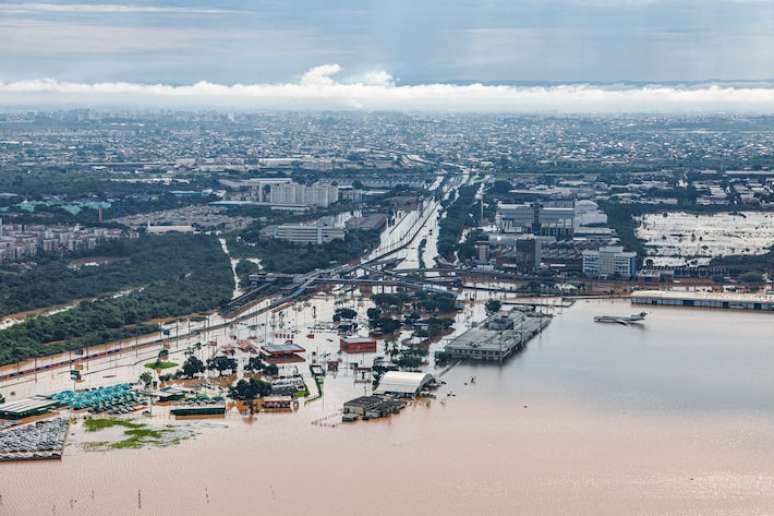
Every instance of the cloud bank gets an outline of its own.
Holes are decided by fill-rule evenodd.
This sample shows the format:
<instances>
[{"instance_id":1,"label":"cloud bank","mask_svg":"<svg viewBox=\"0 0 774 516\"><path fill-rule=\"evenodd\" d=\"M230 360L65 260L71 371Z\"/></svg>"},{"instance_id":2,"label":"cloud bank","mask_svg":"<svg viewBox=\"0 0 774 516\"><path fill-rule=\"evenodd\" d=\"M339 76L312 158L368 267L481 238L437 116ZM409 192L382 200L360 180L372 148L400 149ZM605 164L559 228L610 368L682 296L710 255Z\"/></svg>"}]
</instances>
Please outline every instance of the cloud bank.
<instances>
[{"instance_id":1,"label":"cloud bank","mask_svg":"<svg viewBox=\"0 0 774 516\"><path fill-rule=\"evenodd\" d=\"M61 4L39 3L10 3L0 5L0 13L13 14L32 14L36 13L59 14L135 14L139 13L144 14L220 14L235 13L236 11L217 9L206 9L183 7L145 6L118 4Z\"/></svg>"},{"instance_id":2,"label":"cloud bank","mask_svg":"<svg viewBox=\"0 0 774 516\"><path fill-rule=\"evenodd\" d=\"M524 87L479 84L461 85L437 83L413 85L398 85L389 74L383 71L373 71L349 80L335 80L342 71L341 65L327 64L308 70L296 83L216 84L204 81L189 85L148 84L121 82L86 83L66 82L48 79L11 82L0 82L0 106L78 107L213 108L251 110L322 110L333 109L455 112L556 113L742 113L774 114L774 87L713 85L693 86L637 86L561 85L542 87Z\"/></svg>"}]
</instances>

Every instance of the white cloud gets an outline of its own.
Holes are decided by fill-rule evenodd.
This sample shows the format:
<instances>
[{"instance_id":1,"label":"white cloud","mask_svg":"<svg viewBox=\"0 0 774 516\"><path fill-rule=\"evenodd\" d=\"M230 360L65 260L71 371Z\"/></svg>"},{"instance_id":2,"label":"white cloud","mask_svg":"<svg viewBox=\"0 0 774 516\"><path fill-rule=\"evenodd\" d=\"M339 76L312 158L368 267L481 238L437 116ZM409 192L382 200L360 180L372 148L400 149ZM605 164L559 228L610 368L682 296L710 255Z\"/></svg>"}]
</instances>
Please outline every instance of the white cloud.
<instances>
[{"instance_id":1,"label":"white cloud","mask_svg":"<svg viewBox=\"0 0 774 516\"><path fill-rule=\"evenodd\" d=\"M182 7L142 6L119 4L60 4L38 3L12 3L10 4L0 4L0 13L26 14L43 13L50 13L99 14L126 14L139 13L162 14L224 14L237 12L223 9L209 9Z\"/></svg>"},{"instance_id":2,"label":"white cloud","mask_svg":"<svg viewBox=\"0 0 774 516\"><path fill-rule=\"evenodd\" d=\"M395 85L387 72L372 72L371 79L355 82L339 82L333 77L343 69L337 64L327 64L308 70L298 83L268 83L227 85L204 82L181 86L117 82L92 84L56 81L51 79L10 82L0 82L0 105L81 106L206 107L236 109L347 109L470 112L545 113L612 113L657 112L667 113L736 112L774 114L774 87L713 85L677 87L667 86L630 87L624 86L568 85L545 87L518 87L475 84L467 85L435 84Z\"/></svg>"},{"instance_id":3,"label":"white cloud","mask_svg":"<svg viewBox=\"0 0 774 516\"><path fill-rule=\"evenodd\" d=\"M388 72L382 70L367 72L362 82L366 84L380 86L392 86L394 83L393 78Z\"/></svg>"},{"instance_id":4,"label":"white cloud","mask_svg":"<svg viewBox=\"0 0 774 516\"><path fill-rule=\"evenodd\" d=\"M312 87L319 86L333 86L335 83L332 77L337 74L343 69L339 64L325 64L312 68L304 73L301 79L301 85Z\"/></svg>"}]
</instances>

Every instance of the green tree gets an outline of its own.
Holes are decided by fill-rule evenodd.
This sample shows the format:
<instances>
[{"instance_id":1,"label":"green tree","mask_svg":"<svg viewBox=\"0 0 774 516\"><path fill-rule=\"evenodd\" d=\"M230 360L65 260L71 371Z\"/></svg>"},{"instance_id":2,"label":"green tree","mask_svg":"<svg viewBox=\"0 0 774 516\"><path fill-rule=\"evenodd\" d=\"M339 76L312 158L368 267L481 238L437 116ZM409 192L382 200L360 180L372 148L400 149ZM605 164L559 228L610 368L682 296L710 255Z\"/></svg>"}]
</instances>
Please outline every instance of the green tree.
<instances>
[{"instance_id":1,"label":"green tree","mask_svg":"<svg viewBox=\"0 0 774 516\"><path fill-rule=\"evenodd\" d=\"M395 332L399 330L401 326L401 321L385 317L378 320L376 326L380 328L384 334L390 334Z\"/></svg>"},{"instance_id":2,"label":"green tree","mask_svg":"<svg viewBox=\"0 0 774 516\"><path fill-rule=\"evenodd\" d=\"M192 378L197 374L205 372L206 369L204 363L197 357L192 355L185 361L182 367L182 371L185 376Z\"/></svg>"},{"instance_id":3,"label":"green tree","mask_svg":"<svg viewBox=\"0 0 774 516\"><path fill-rule=\"evenodd\" d=\"M421 317L419 313L415 312L412 312L405 316L405 320L408 325L412 325L416 323Z\"/></svg>"},{"instance_id":4,"label":"green tree","mask_svg":"<svg viewBox=\"0 0 774 516\"><path fill-rule=\"evenodd\" d=\"M451 296L444 295L442 296L436 296L436 305L439 312L446 313L454 311L456 306L456 302L455 298Z\"/></svg>"},{"instance_id":5,"label":"green tree","mask_svg":"<svg viewBox=\"0 0 774 516\"><path fill-rule=\"evenodd\" d=\"M739 276L739 281L746 284L751 285L759 285L764 284L765 280L762 274L754 272L748 272Z\"/></svg>"},{"instance_id":6,"label":"green tree","mask_svg":"<svg viewBox=\"0 0 774 516\"><path fill-rule=\"evenodd\" d=\"M422 360L419 356L412 354L407 353L403 352L398 358L395 363L402 369L415 369L422 365Z\"/></svg>"},{"instance_id":7,"label":"green tree","mask_svg":"<svg viewBox=\"0 0 774 516\"><path fill-rule=\"evenodd\" d=\"M513 187L510 181L502 180L496 180L491 188L491 192L495 194L508 194Z\"/></svg>"},{"instance_id":8,"label":"green tree","mask_svg":"<svg viewBox=\"0 0 774 516\"><path fill-rule=\"evenodd\" d=\"M149 371L144 371L139 377L139 381L144 384L145 388L148 388L150 385L154 380L154 374Z\"/></svg>"},{"instance_id":9,"label":"green tree","mask_svg":"<svg viewBox=\"0 0 774 516\"><path fill-rule=\"evenodd\" d=\"M253 262L245 259L241 259L237 264L235 268L236 273L243 284L249 281L249 276L256 273L260 271L260 266Z\"/></svg>"},{"instance_id":10,"label":"green tree","mask_svg":"<svg viewBox=\"0 0 774 516\"><path fill-rule=\"evenodd\" d=\"M501 301L495 299L491 299L486 302L486 303L485 307L487 312L493 314L499 312L502 306L502 305Z\"/></svg>"},{"instance_id":11,"label":"green tree","mask_svg":"<svg viewBox=\"0 0 774 516\"><path fill-rule=\"evenodd\" d=\"M230 370L232 374L236 371L237 367L237 363L234 359L227 357L223 356L219 356L208 360L207 363L207 368L210 370L217 370L220 377L224 371Z\"/></svg>"},{"instance_id":12,"label":"green tree","mask_svg":"<svg viewBox=\"0 0 774 516\"><path fill-rule=\"evenodd\" d=\"M334 321L338 321L342 319L354 319L357 317L357 313L355 310L348 308L337 308L335 312L333 319Z\"/></svg>"},{"instance_id":13,"label":"green tree","mask_svg":"<svg viewBox=\"0 0 774 516\"><path fill-rule=\"evenodd\" d=\"M232 387L229 392L229 396L235 399L246 400L252 400L260 396L261 397L271 394L272 390L271 385L268 383L251 377L249 380L242 379L238 381L236 385Z\"/></svg>"},{"instance_id":14,"label":"green tree","mask_svg":"<svg viewBox=\"0 0 774 516\"><path fill-rule=\"evenodd\" d=\"M260 371L264 369L265 365L262 360L258 357L250 357L247 364L244 368L250 371Z\"/></svg>"}]
</instances>

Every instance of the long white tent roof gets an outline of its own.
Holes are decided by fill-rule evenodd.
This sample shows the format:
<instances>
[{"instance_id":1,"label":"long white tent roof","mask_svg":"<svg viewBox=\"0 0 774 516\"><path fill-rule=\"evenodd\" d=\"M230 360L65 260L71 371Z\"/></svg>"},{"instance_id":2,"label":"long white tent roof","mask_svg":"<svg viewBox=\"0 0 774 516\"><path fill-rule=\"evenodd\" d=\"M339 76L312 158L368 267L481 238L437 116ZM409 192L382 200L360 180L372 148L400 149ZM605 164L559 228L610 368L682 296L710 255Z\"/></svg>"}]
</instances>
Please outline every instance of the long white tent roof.
<instances>
[{"instance_id":1,"label":"long white tent roof","mask_svg":"<svg viewBox=\"0 0 774 516\"><path fill-rule=\"evenodd\" d=\"M433 377L429 373L396 371L390 371L385 373L378 387L374 392L376 394L394 393L407 394L413 394L417 392L426 384L431 381Z\"/></svg>"}]
</instances>

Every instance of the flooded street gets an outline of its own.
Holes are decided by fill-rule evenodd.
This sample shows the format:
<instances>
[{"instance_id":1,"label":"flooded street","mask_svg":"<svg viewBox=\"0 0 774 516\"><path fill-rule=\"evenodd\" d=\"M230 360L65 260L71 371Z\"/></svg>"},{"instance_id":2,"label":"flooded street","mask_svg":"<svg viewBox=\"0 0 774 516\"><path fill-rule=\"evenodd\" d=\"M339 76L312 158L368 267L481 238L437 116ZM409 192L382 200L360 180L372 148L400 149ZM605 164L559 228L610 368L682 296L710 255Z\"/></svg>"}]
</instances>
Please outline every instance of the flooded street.
<instances>
[{"instance_id":1,"label":"flooded street","mask_svg":"<svg viewBox=\"0 0 774 516\"><path fill-rule=\"evenodd\" d=\"M239 263L239 259L231 257L227 244L226 240L223 238L219 238L218 240L224 253L228 256L231 270L234 281L234 290L232 295L232 299L236 298L243 294L245 290L241 289L240 280L236 270L237 264Z\"/></svg>"},{"instance_id":2,"label":"flooded street","mask_svg":"<svg viewBox=\"0 0 774 516\"><path fill-rule=\"evenodd\" d=\"M0 463L0 514L258 514L561 514L761 514L774 504L774 379L767 370L774 357L771 338L774 321L767 315L654 308L644 327L594 324L593 315L632 313L628 301L580 301L570 308L555 309L556 317L547 330L504 366L458 365L442 377L447 382L435 400L417 402L393 418L332 427L313 424L325 419L334 423L342 402L370 390L345 371L325 377L324 396L292 414L229 415L225 418L191 423L198 436L172 447L90 453L78 446L78 428L61 462ZM314 323L308 311L312 305L319 320L328 320L335 304L332 297L319 295L301 312L286 310L283 325L304 327ZM298 338L309 354L331 352L339 347L334 338L319 334L313 339ZM458 332L464 320L483 318L483 296L458 316ZM363 313L369 305L353 297L343 302ZM347 360L365 359L370 355L348 355Z\"/></svg>"},{"instance_id":3,"label":"flooded street","mask_svg":"<svg viewBox=\"0 0 774 516\"><path fill-rule=\"evenodd\" d=\"M713 257L731 255L749 255L764 254L774 242L774 216L765 212L746 211L735 213L727 212L701 215L677 212L647 214L641 217L641 226L637 230L637 237L645 241L649 256L653 259L655 265L666 266L680 266L688 263L704 265L709 264Z\"/></svg>"}]
</instances>

